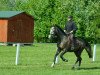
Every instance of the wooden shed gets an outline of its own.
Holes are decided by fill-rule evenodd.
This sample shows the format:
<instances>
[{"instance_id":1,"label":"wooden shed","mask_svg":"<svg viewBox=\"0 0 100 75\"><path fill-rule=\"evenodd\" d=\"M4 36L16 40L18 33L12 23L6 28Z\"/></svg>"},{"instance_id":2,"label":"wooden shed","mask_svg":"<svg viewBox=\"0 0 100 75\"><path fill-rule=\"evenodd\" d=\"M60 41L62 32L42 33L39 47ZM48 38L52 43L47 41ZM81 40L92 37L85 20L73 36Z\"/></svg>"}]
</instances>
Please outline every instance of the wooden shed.
<instances>
[{"instance_id":1,"label":"wooden shed","mask_svg":"<svg viewBox=\"0 0 100 75\"><path fill-rule=\"evenodd\" d=\"M0 42L3 42L10 43L8 42L13 43L32 43L34 38L34 33L33 35L34 31L33 28L34 30L34 20L32 16L22 11L0 11Z\"/></svg>"}]
</instances>

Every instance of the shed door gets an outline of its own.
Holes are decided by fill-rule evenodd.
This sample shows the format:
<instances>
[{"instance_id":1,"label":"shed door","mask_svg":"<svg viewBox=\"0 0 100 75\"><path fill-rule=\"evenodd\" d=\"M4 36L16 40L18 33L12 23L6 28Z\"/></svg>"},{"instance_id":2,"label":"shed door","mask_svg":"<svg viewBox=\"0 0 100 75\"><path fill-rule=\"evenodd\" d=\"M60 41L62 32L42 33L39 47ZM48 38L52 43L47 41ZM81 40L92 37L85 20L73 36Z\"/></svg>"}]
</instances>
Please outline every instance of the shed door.
<instances>
[{"instance_id":1,"label":"shed door","mask_svg":"<svg viewBox=\"0 0 100 75\"><path fill-rule=\"evenodd\" d=\"M16 31L15 35L16 33L15 37L16 35L16 40L19 42L23 41L21 40L21 36L24 36L22 35L23 31L22 33L23 26L22 28L23 25L22 22L23 24L22 20L17 20Z\"/></svg>"}]
</instances>

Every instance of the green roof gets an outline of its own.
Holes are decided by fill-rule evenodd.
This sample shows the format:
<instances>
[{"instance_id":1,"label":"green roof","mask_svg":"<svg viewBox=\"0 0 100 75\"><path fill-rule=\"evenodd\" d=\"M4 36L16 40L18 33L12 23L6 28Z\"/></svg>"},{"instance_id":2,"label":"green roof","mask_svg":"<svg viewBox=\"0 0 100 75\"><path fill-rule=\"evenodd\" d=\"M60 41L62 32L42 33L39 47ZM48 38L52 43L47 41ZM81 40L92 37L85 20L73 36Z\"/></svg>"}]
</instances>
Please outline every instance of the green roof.
<instances>
[{"instance_id":1,"label":"green roof","mask_svg":"<svg viewBox=\"0 0 100 75\"><path fill-rule=\"evenodd\" d=\"M8 18L12 17L21 13L23 13L23 11L0 11L0 18Z\"/></svg>"}]
</instances>

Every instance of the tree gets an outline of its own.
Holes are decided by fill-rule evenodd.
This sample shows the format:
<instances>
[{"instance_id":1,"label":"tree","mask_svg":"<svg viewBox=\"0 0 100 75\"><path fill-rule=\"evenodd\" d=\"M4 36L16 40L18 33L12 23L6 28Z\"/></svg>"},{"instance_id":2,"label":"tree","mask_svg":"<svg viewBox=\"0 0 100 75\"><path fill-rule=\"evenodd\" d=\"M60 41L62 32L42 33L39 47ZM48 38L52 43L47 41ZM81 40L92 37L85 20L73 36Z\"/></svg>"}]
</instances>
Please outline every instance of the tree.
<instances>
[{"instance_id":1,"label":"tree","mask_svg":"<svg viewBox=\"0 0 100 75\"><path fill-rule=\"evenodd\" d=\"M35 40L38 42L48 42L48 37L50 28L53 24L57 24L61 27L64 28L67 18L67 16L71 15L73 16L77 26L78 26L77 36L80 37L82 37L88 39L88 41L94 41L96 37L97 38L100 38L99 36L100 32L100 1L98 0L1 0L0 2L1 8L0 6L1 10L13 10L24 11L32 15L33 15L35 22L35 26L34 30L35 36Z\"/></svg>"}]
</instances>

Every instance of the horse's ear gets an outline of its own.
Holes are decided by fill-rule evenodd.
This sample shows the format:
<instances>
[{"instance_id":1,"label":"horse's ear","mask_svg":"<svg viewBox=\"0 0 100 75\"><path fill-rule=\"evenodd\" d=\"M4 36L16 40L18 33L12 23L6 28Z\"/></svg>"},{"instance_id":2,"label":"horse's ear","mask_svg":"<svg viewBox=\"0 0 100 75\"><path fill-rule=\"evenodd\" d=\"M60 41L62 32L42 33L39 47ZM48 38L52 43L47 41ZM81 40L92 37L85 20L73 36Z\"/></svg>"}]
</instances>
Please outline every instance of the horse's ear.
<instances>
[{"instance_id":1,"label":"horse's ear","mask_svg":"<svg viewBox=\"0 0 100 75\"><path fill-rule=\"evenodd\" d=\"M50 28L55 26L53 25L51 25Z\"/></svg>"},{"instance_id":2,"label":"horse's ear","mask_svg":"<svg viewBox=\"0 0 100 75\"><path fill-rule=\"evenodd\" d=\"M56 24L52 24L51 27L56 27L58 25Z\"/></svg>"},{"instance_id":3,"label":"horse's ear","mask_svg":"<svg viewBox=\"0 0 100 75\"><path fill-rule=\"evenodd\" d=\"M54 26L58 26L58 24L53 24Z\"/></svg>"},{"instance_id":4,"label":"horse's ear","mask_svg":"<svg viewBox=\"0 0 100 75\"><path fill-rule=\"evenodd\" d=\"M55 26L58 26L56 23Z\"/></svg>"}]
</instances>

